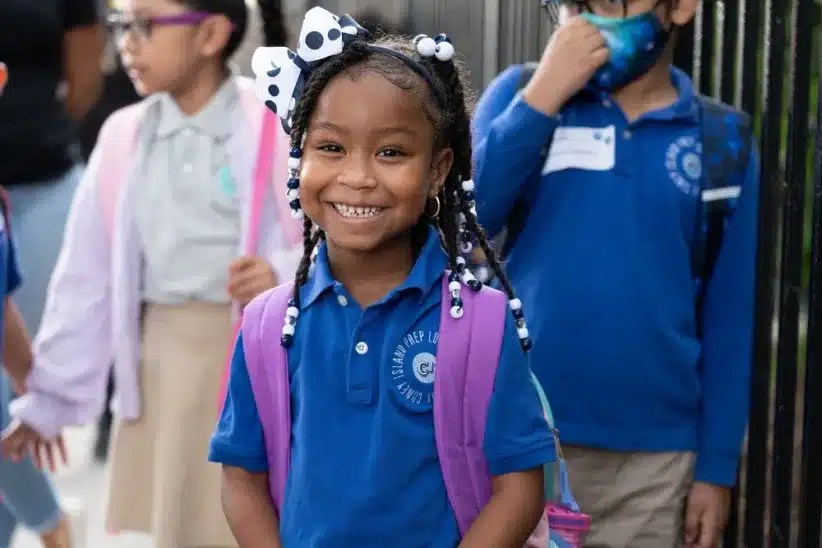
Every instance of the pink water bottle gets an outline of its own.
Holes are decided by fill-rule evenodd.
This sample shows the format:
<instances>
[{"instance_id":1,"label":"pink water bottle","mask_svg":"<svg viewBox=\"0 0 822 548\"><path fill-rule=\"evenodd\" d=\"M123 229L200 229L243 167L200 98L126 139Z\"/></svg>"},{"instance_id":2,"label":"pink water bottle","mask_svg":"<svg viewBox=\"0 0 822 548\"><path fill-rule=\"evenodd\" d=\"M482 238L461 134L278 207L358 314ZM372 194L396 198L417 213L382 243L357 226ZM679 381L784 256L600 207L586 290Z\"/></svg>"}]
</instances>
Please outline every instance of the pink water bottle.
<instances>
[{"instance_id":1,"label":"pink water bottle","mask_svg":"<svg viewBox=\"0 0 822 548\"><path fill-rule=\"evenodd\" d=\"M560 453L559 461L560 503L549 503L546 508L550 530L549 548L582 548L585 537L589 531L591 520L589 516L581 511L571 492L568 478L566 464Z\"/></svg>"}]
</instances>

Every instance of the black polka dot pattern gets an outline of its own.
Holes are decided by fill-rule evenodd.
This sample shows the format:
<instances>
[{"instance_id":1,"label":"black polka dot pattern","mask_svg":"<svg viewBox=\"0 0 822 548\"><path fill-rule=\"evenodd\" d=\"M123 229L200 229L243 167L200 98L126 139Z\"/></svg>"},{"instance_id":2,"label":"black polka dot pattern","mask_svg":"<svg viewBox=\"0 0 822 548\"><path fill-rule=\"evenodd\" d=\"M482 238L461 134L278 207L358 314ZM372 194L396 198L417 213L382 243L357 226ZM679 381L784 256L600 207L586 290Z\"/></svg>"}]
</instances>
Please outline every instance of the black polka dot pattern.
<instances>
[{"instance_id":1,"label":"black polka dot pattern","mask_svg":"<svg viewBox=\"0 0 822 548\"><path fill-rule=\"evenodd\" d=\"M275 103L271 100L266 100L265 102L265 106L271 110L274 114L277 114L277 108L276 103Z\"/></svg>"},{"instance_id":2,"label":"black polka dot pattern","mask_svg":"<svg viewBox=\"0 0 822 548\"><path fill-rule=\"evenodd\" d=\"M328 31L328 36L329 40L334 41L338 40L341 36L341 31L338 29L333 28Z\"/></svg>"},{"instance_id":3,"label":"black polka dot pattern","mask_svg":"<svg viewBox=\"0 0 822 548\"><path fill-rule=\"evenodd\" d=\"M281 71L281 67L276 66L271 69L266 73L268 77L275 78L279 75Z\"/></svg>"},{"instance_id":4,"label":"black polka dot pattern","mask_svg":"<svg viewBox=\"0 0 822 548\"><path fill-rule=\"evenodd\" d=\"M280 91L278 86L273 84L268 87L268 91L269 93L272 97L276 97L279 95Z\"/></svg>"},{"instance_id":5,"label":"black polka dot pattern","mask_svg":"<svg viewBox=\"0 0 822 548\"><path fill-rule=\"evenodd\" d=\"M316 31L311 31L306 35L305 40L305 45L309 48L313 50L318 50L323 46L324 38L320 32Z\"/></svg>"}]
</instances>

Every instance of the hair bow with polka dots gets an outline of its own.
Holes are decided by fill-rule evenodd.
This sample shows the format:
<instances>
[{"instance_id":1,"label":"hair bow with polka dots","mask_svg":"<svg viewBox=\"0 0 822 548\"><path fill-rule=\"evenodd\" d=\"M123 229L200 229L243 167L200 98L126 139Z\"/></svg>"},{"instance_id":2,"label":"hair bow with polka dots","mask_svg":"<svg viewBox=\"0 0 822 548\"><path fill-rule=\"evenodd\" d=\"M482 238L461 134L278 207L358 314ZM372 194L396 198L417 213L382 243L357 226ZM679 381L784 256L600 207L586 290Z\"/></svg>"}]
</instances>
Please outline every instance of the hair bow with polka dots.
<instances>
[{"instance_id":1,"label":"hair bow with polka dots","mask_svg":"<svg viewBox=\"0 0 822 548\"><path fill-rule=\"evenodd\" d=\"M368 37L369 33L349 15L339 17L320 7L313 7L305 15L296 53L285 47L261 47L256 50L252 58L252 69L255 75L256 94L260 100L264 101L267 107L281 118L283 127L286 133L290 133L292 124L291 117L312 69L312 64L341 53L345 45L357 37Z\"/></svg>"}]
</instances>

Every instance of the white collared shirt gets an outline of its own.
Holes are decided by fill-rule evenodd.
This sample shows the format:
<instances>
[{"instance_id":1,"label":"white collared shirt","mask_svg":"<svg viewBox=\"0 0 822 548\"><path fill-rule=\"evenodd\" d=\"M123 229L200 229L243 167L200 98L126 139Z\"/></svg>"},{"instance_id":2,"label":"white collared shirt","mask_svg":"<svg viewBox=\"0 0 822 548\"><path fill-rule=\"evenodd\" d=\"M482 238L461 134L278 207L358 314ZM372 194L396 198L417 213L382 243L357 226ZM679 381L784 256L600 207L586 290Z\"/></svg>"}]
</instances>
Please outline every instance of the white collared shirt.
<instances>
[{"instance_id":1,"label":"white collared shirt","mask_svg":"<svg viewBox=\"0 0 822 548\"><path fill-rule=\"evenodd\" d=\"M230 76L201 111L191 116L185 115L167 93L158 98L159 119L139 181L137 192L137 225L144 257L143 278L143 300L159 304L173 304L194 300L214 302L229 302L226 288L228 264L236 257L240 234L240 209L235 178L231 172L228 141L231 136L231 120L241 112L235 80Z\"/></svg>"}]
</instances>

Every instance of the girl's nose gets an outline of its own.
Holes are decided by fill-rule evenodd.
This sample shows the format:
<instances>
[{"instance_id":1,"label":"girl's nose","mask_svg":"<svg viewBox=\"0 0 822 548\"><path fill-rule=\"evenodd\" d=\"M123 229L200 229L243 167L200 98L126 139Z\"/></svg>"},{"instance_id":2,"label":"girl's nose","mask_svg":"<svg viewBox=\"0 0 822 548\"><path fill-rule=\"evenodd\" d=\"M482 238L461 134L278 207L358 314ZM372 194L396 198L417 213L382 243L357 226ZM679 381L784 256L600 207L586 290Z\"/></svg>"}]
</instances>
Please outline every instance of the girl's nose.
<instances>
[{"instance_id":1,"label":"girl's nose","mask_svg":"<svg viewBox=\"0 0 822 548\"><path fill-rule=\"evenodd\" d=\"M370 157L366 157L366 155L357 155L353 154L348 157L346 164L338 177L338 182L355 190L361 190L375 188L377 184L377 180L371 167Z\"/></svg>"}]
</instances>

